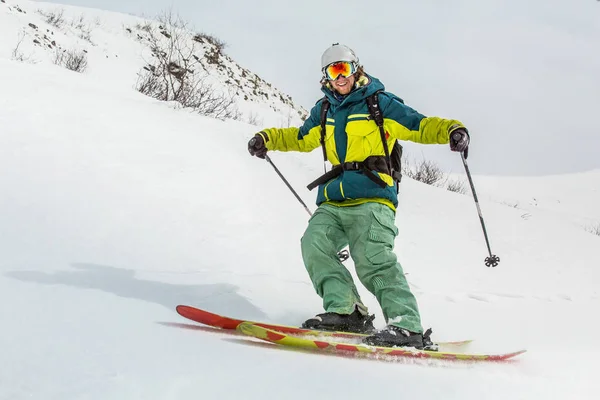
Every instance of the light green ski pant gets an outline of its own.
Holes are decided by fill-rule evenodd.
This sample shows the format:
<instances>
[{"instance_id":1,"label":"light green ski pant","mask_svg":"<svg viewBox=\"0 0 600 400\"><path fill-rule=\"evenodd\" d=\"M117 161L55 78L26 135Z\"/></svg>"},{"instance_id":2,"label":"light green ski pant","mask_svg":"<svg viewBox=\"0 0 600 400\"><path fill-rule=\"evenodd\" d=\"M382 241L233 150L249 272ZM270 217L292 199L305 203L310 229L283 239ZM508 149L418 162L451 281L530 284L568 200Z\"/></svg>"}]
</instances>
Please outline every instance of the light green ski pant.
<instances>
[{"instance_id":1,"label":"light green ski pant","mask_svg":"<svg viewBox=\"0 0 600 400\"><path fill-rule=\"evenodd\" d=\"M387 323L418 333L423 332L416 299L410 290L402 269L393 250L394 240L398 233L395 223L395 212L387 206L379 203L370 202L354 206L341 207L323 204L315 211L301 240L303 260L317 293L322 297L324 309L328 312L343 314L350 314L358 307L359 311L366 314L368 309L363 305L350 273L338 258L337 253L348 244L358 277L363 285L377 298Z\"/></svg>"}]
</instances>

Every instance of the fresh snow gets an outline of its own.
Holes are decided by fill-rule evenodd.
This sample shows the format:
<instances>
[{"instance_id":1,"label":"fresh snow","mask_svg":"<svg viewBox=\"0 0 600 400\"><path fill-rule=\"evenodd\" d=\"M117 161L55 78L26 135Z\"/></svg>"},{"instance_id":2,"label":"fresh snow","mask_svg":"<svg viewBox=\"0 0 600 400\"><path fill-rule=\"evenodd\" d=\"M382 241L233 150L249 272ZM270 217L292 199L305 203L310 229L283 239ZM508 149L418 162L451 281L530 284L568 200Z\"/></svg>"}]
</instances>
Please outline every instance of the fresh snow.
<instances>
[{"instance_id":1,"label":"fresh snow","mask_svg":"<svg viewBox=\"0 0 600 400\"><path fill-rule=\"evenodd\" d=\"M240 121L217 121L143 96L133 89L144 51L119 27L137 24L137 17L64 6L70 15L102 16L100 24L92 35L89 70L81 75L53 65L41 49L29 48L36 63L11 61L11 35L16 36L29 17L42 27L37 8L59 6L8 0L0 4L0 212L0 399L227 399L384 398L441 399L593 399L600 388L594 369L599 353L596 347L600 238L586 229L600 224L600 171L534 178L474 176L493 250L502 260L497 268L484 267L487 252L473 198L403 179L397 221L400 231L395 248L419 302L425 327L432 327L434 340L474 339L470 352L504 352L525 348L529 351L508 363L468 363L401 359L388 362L287 351L256 341L199 328L174 312L176 304L188 304L233 317L294 325L323 310L302 264L299 243L309 216L267 162L248 156L245 143L260 128ZM304 187L323 170L319 150L309 154L273 153L271 157L312 210L315 196ZM287 114L264 104L239 102L243 114L263 107L266 124L277 125ZM376 315L376 327L385 326L375 299L360 287L365 302ZM98 55L119 53L118 62ZM62 32L65 41L77 42L76 36ZM13 12L17 5L28 13Z\"/></svg>"}]
</instances>

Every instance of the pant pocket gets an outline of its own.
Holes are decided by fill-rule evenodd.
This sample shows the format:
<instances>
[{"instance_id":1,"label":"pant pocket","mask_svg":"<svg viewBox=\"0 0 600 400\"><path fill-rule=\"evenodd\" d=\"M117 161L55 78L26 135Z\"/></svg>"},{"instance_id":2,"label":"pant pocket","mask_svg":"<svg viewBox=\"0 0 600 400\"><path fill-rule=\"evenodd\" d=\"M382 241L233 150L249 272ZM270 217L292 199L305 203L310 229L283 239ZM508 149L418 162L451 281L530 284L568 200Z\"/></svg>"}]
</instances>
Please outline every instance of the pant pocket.
<instances>
[{"instance_id":1,"label":"pant pocket","mask_svg":"<svg viewBox=\"0 0 600 400\"><path fill-rule=\"evenodd\" d=\"M398 233L398 230L392 219L373 211L372 216L371 225L369 229L365 256L372 264L385 264L389 262L394 262L395 264L396 259L393 253L394 241Z\"/></svg>"}]
</instances>

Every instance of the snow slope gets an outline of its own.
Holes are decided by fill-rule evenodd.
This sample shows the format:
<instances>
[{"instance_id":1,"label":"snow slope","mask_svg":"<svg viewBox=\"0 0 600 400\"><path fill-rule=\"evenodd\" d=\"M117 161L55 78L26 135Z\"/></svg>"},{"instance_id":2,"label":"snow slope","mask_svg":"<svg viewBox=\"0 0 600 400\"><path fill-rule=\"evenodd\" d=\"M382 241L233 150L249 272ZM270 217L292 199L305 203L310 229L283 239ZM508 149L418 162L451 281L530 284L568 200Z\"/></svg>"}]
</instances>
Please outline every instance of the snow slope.
<instances>
[{"instance_id":1,"label":"snow slope","mask_svg":"<svg viewBox=\"0 0 600 400\"><path fill-rule=\"evenodd\" d=\"M168 43L161 33L171 29L162 29L162 25L156 21L107 11L23 0L5 0L0 5L0 57L20 59L33 64L53 64L57 54L67 51L85 51L88 59L86 74L103 82L107 88L120 87L129 89L133 88L143 67L154 63L149 46L149 29L156 29L156 34L164 40L163 49ZM189 34L186 48L194 46L194 54L200 61L198 68L206 71L207 81L217 91L235 94L240 112L239 120L279 126L299 123L301 117L306 115L306 110L294 104L293 100L251 71L239 65L225 53L216 62L209 57L215 52L214 44L191 41L193 34L203 32L199 30ZM63 22L48 23L50 16ZM178 16L173 12L173 22Z\"/></svg>"},{"instance_id":2,"label":"snow slope","mask_svg":"<svg viewBox=\"0 0 600 400\"><path fill-rule=\"evenodd\" d=\"M432 326L436 340L476 338L470 350L478 352L529 349L514 362L481 364L404 360L385 362L280 350L258 342L194 327L174 312L176 304L189 304L227 315L295 325L321 310L320 300L314 292L301 261L299 242L309 217L267 162L247 156L246 143L257 127L236 121L220 121L196 115L138 94L118 70L97 66L103 72L78 74L44 62L20 63L1 53L0 72L0 399L191 399L338 398L353 399L395 397L422 399L593 399L600 388L593 370L599 352L594 346L598 331L598 237L585 230L582 222L598 220L598 172L544 178L475 178L493 250L502 260L497 269L486 268L482 262L487 253L472 198L404 179L397 221L400 231L395 247L419 300L425 326ZM275 154L271 157L313 210L315 195L304 188L321 170L319 151L308 154ZM362 290L363 298L376 316L376 327L385 324L373 297Z\"/></svg>"}]
</instances>

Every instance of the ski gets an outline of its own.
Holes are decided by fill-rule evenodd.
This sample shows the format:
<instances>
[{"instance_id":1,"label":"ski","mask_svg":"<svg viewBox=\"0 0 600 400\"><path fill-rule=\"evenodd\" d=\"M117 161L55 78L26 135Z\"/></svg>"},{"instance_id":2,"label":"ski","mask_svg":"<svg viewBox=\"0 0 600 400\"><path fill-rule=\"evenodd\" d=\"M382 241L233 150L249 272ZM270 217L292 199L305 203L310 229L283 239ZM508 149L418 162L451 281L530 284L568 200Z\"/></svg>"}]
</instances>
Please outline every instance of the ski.
<instances>
[{"instance_id":1,"label":"ski","mask_svg":"<svg viewBox=\"0 0 600 400\"><path fill-rule=\"evenodd\" d=\"M275 324L270 324L258 322L236 319L219 315L197 308L185 305L178 305L175 310L182 316L192 321L213 327L228 330L236 330L241 323L248 323L274 331L290 335L307 336L332 337L347 339L361 339L369 335L360 333L342 332L326 331L307 329ZM451 347L459 347L464 346L472 342L472 340L463 340L465 341L445 342L438 342L438 346Z\"/></svg>"},{"instance_id":2,"label":"ski","mask_svg":"<svg viewBox=\"0 0 600 400\"><path fill-rule=\"evenodd\" d=\"M237 329L246 335L282 346L312 350L317 351L328 351L339 355L353 353L363 355L387 356L391 358L398 357L423 358L449 360L486 361L504 361L523 353L527 350L522 350L514 352L501 354L474 354L440 351L433 351L419 350L412 348L385 347L356 344L341 343L309 339L292 336L248 322L243 322L238 325Z\"/></svg>"}]
</instances>

